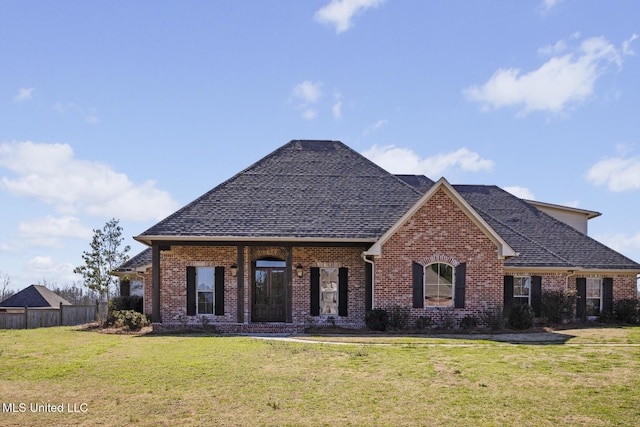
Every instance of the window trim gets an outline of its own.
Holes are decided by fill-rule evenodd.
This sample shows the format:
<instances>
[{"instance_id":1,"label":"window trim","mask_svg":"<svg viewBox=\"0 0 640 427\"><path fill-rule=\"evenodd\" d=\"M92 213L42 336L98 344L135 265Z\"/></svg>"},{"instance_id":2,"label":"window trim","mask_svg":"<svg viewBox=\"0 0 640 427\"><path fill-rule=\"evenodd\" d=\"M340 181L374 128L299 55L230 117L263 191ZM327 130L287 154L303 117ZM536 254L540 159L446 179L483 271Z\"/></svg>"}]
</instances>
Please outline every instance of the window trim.
<instances>
[{"instance_id":1,"label":"window trim","mask_svg":"<svg viewBox=\"0 0 640 427\"><path fill-rule=\"evenodd\" d=\"M604 298L603 291L603 278L597 277L586 277L585 296L585 314L588 316L598 316L602 315L603 309L603 302ZM592 285L594 282L598 282L599 293L599 298L590 297L589 294L590 282ZM589 309L589 300L599 300L598 307L597 306L598 312L596 313L588 313Z\"/></svg>"},{"instance_id":2,"label":"window trim","mask_svg":"<svg viewBox=\"0 0 640 427\"><path fill-rule=\"evenodd\" d=\"M340 269L337 267L319 267L319 315L323 317L335 317L339 316L340 298ZM336 287L335 290L328 291L326 290L323 291L322 284L322 275L323 270L333 270L337 277ZM331 304L335 306L335 313L323 313L323 292L325 293L333 292L335 295L335 301Z\"/></svg>"},{"instance_id":3,"label":"window trim","mask_svg":"<svg viewBox=\"0 0 640 427\"><path fill-rule=\"evenodd\" d=\"M423 266L423 308L455 308L455 300L456 278L456 267L450 263L438 261L429 263ZM446 305L429 305L427 298L427 285L433 286L435 284L427 284L427 270L434 264L440 265L444 265L448 266L451 270L451 295L450 304ZM446 284L437 283L438 289ZM439 271L438 273L438 277L441 277Z\"/></svg>"},{"instance_id":4,"label":"window trim","mask_svg":"<svg viewBox=\"0 0 640 427\"><path fill-rule=\"evenodd\" d=\"M216 286L215 279L215 267L195 267L195 301L196 305L195 310L196 315L214 315L216 306L215 295ZM211 290L201 291L200 289L199 272L204 269L211 270L212 284ZM211 294L211 312L201 313L200 310L200 300L199 295L203 293Z\"/></svg>"},{"instance_id":5,"label":"window trim","mask_svg":"<svg viewBox=\"0 0 640 427\"><path fill-rule=\"evenodd\" d=\"M514 283L513 284L513 292L512 301L524 299L526 296L527 300L526 304L531 305L532 287L532 276L528 275L523 275L519 276L513 276ZM518 289L517 282L520 279L526 279L526 283L528 283L528 288L526 285L525 287L528 291L528 295L516 294L516 289Z\"/></svg>"}]
</instances>

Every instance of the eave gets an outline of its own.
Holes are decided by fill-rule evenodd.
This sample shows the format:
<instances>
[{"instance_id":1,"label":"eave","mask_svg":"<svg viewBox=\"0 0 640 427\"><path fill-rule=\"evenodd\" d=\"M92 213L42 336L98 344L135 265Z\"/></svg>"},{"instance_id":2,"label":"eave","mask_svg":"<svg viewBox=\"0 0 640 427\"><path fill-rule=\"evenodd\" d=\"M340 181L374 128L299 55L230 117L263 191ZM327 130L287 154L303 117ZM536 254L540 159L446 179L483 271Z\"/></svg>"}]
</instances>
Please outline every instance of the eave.
<instances>
[{"instance_id":1,"label":"eave","mask_svg":"<svg viewBox=\"0 0 640 427\"><path fill-rule=\"evenodd\" d=\"M498 250L498 258L503 259L514 257L518 255L516 251L504 240L452 186L443 176L386 232L364 253L368 256L378 257L382 256L382 247L387 240L392 236L439 190L443 190L452 200L496 246Z\"/></svg>"}]
</instances>

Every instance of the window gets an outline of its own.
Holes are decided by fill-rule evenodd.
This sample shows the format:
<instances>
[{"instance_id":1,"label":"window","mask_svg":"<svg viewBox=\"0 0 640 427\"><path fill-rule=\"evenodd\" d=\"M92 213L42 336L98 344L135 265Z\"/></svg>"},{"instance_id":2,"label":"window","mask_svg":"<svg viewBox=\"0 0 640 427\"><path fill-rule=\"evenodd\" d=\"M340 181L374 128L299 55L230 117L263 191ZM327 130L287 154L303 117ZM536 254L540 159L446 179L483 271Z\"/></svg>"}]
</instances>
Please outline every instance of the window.
<instances>
[{"instance_id":1,"label":"window","mask_svg":"<svg viewBox=\"0 0 640 427\"><path fill-rule=\"evenodd\" d=\"M339 272L339 268L320 268L320 315L338 315L338 294Z\"/></svg>"},{"instance_id":2,"label":"window","mask_svg":"<svg viewBox=\"0 0 640 427\"><path fill-rule=\"evenodd\" d=\"M144 282L140 280L134 280L130 281L130 295L133 296L137 296L144 297Z\"/></svg>"},{"instance_id":3,"label":"window","mask_svg":"<svg viewBox=\"0 0 640 427\"><path fill-rule=\"evenodd\" d=\"M598 278L586 278L586 316L597 316L601 313L602 291L602 279Z\"/></svg>"},{"instance_id":4,"label":"window","mask_svg":"<svg viewBox=\"0 0 640 427\"><path fill-rule=\"evenodd\" d=\"M197 305L196 314L214 314L214 268L208 267L198 267L196 270L197 296Z\"/></svg>"},{"instance_id":5,"label":"window","mask_svg":"<svg viewBox=\"0 0 640 427\"><path fill-rule=\"evenodd\" d=\"M530 304L531 286L531 277L527 276L522 276L518 277L514 277L513 297L512 304L517 305L523 305Z\"/></svg>"},{"instance_id":6,"label":"window","mask_svg":"<svg viewBox=\"0 0 640 427\"><path fill-rule=\"evenodd\" d=\"M424 294L425 306L432 307L448 307L452 306L453 300L453 266L443 263L434 263L426 266L424 272Z\"/></svg>"}]
</instances>

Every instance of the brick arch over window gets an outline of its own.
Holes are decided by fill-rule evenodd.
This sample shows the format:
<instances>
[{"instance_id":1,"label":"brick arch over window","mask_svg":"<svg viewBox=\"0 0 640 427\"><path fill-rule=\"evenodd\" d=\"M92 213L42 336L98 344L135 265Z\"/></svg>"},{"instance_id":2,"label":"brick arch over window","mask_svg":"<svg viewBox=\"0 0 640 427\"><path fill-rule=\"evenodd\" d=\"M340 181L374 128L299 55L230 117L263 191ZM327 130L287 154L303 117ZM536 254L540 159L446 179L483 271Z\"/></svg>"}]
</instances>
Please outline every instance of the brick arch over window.
<instances>
[{"instance_id":1,"label":"brick arch over window","mask_svg":"<svg viewBox=\"0 0 640 427\"><path fill-rule=\"evenodd\" d=\"M440 254L435 254L418 261L416 261L424 267L430 264L437 263L443 263L448 264L455 268L461 263L454 258L446 255Z\"/></svg>"},{"instance_id":2,"label":"brick arch over window","mask_svg":"<svg viewBox=\"0 0 640 427\"><path fill-rule=\"evenodd\" d=\"M285 248L279 247L256 247L252 248L250 256L251 260L254 261L263 258L275 258L283 260L287 259L286 258L286 252Z\"/></svg>"}]
</instances>

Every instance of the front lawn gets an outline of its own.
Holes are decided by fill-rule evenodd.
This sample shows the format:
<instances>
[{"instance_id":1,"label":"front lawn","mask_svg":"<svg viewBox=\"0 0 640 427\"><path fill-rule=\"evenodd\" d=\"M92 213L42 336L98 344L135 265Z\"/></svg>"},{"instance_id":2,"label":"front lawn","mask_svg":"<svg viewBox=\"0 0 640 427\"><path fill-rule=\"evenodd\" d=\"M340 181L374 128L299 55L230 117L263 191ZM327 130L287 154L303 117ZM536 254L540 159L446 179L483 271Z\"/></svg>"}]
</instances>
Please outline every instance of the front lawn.
<instances>
[{"instance_id":1,"label":"front lawn","mask_svg":"<svg viewBox=\"0 0 640 427\"><path fill-rule=\"evenodd\" d=\"M378 337L354 343L343 337L339 345L315 342L292 342L241 337L193 335L111 335L69 327L0 332L0 425L170 426L179 425L312 425L401 425L548 426L587 425L592 426L637 425L640 415L640 327L560 331L565 337L556 344L510 344L490 339L476 340L455 338ZM314 337L321 341L337 338Z\"/></svg>"}]
</instances>

